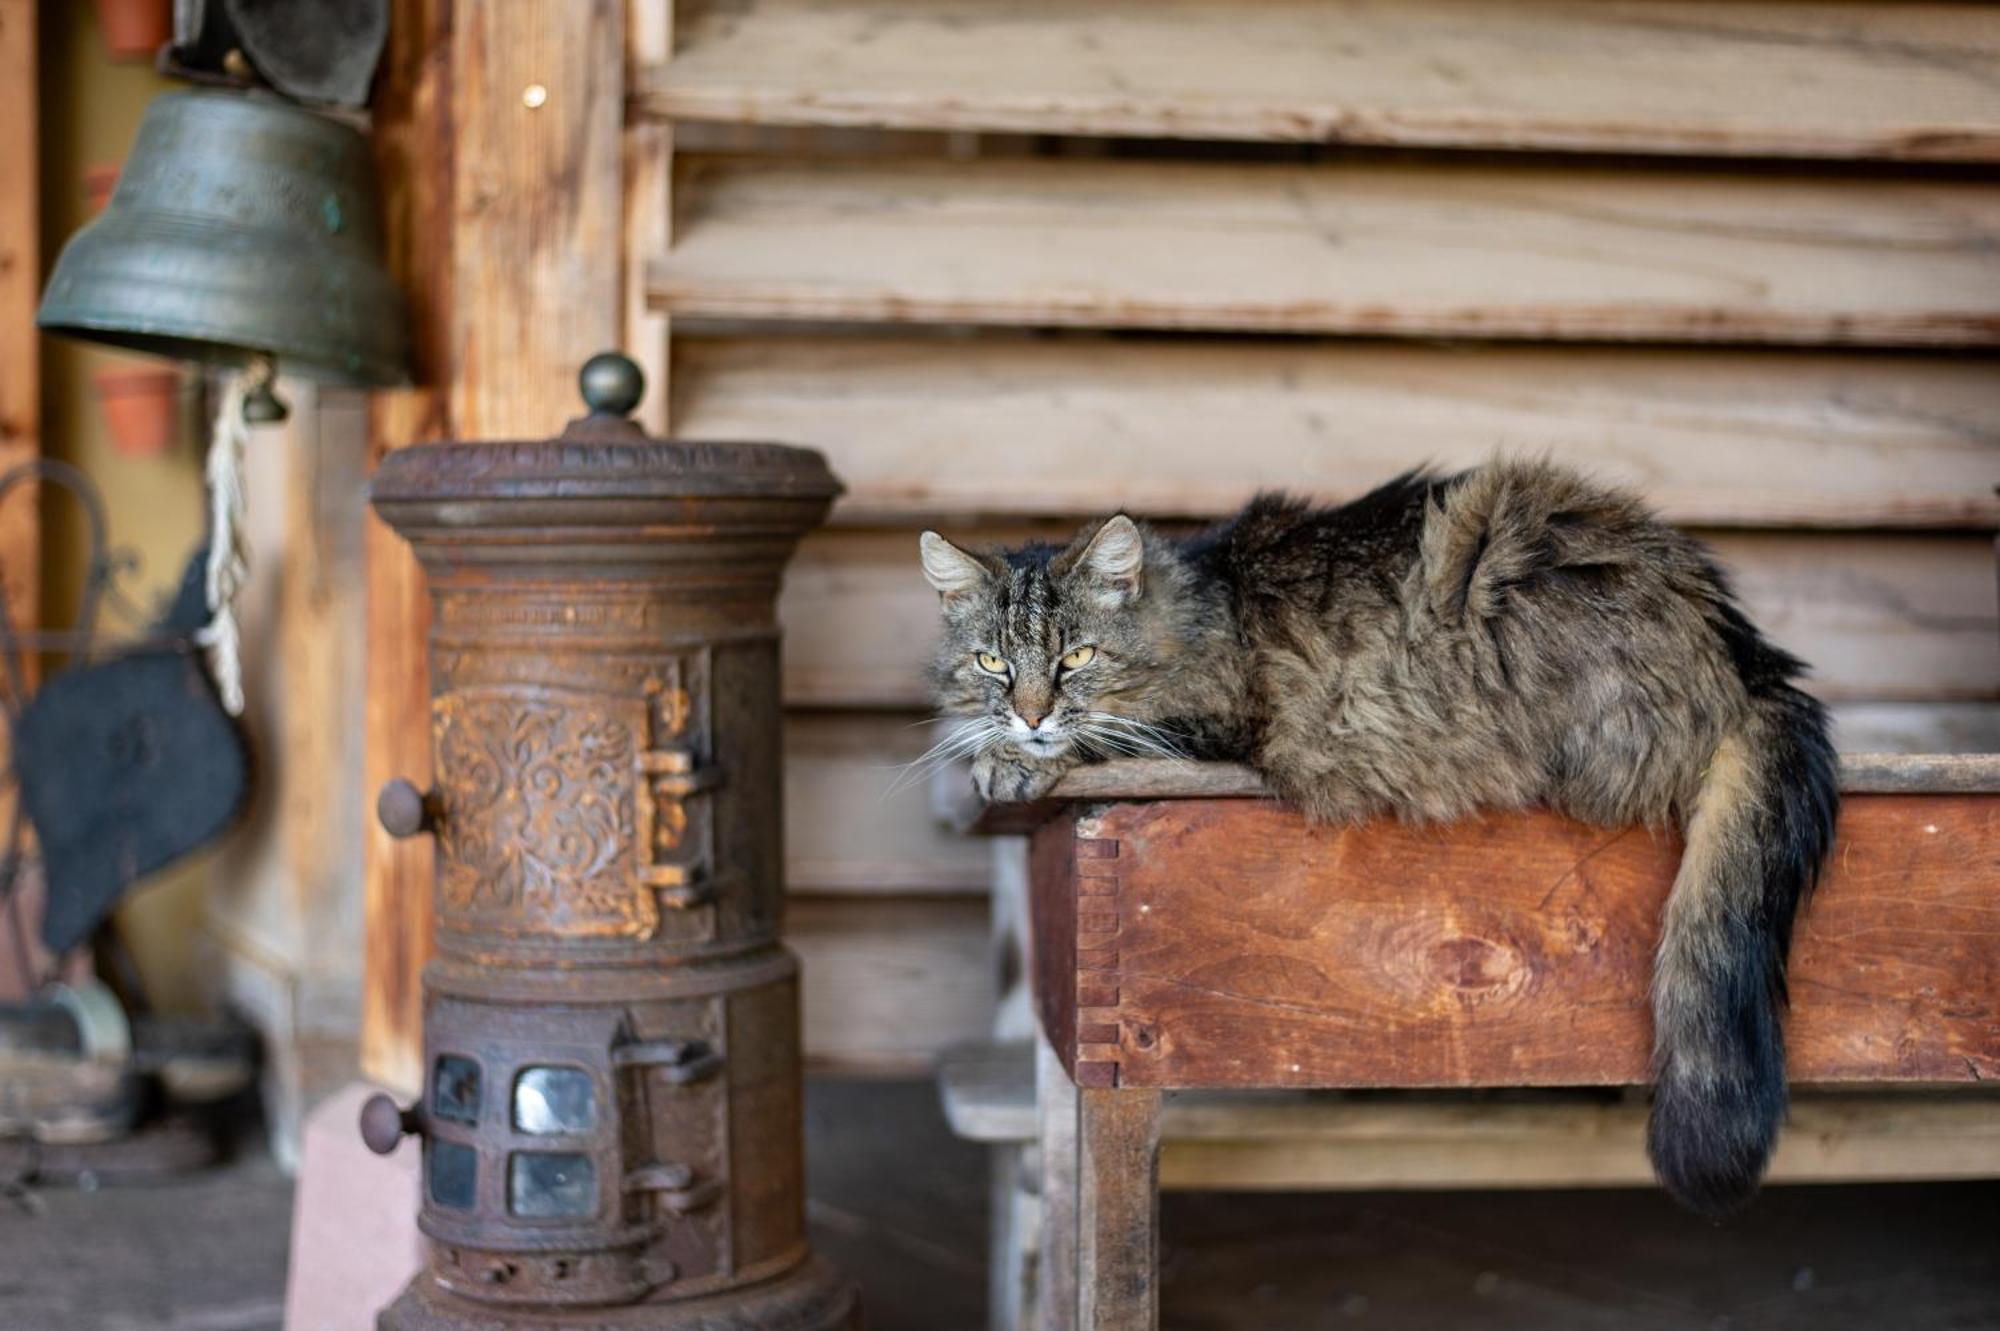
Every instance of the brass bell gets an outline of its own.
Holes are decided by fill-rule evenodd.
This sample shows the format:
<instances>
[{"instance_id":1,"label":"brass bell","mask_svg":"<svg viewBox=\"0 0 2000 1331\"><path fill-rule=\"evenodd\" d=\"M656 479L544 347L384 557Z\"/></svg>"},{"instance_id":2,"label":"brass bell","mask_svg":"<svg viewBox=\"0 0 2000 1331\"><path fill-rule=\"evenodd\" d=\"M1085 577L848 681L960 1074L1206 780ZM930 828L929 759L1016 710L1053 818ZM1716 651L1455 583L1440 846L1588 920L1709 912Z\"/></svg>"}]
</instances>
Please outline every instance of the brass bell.
<instances>
[{"instance_id":1,"label":"brass bell","mask_svg":"<svg viewBox=\"0 0 2000 1331\"><path fill-rule=\"evenodd\" d=\"M69 241L55 265L36 320L44 330L160 355L226 365L273 358L308 376L363 386L406 382L409 354L404 301L384 266L375 176L366 139L346 124L265 95L193 89L164 94L152 101L106 211ZM269 413L277 404L258 398L256 410Z\"/></svg>"}]
</instances>

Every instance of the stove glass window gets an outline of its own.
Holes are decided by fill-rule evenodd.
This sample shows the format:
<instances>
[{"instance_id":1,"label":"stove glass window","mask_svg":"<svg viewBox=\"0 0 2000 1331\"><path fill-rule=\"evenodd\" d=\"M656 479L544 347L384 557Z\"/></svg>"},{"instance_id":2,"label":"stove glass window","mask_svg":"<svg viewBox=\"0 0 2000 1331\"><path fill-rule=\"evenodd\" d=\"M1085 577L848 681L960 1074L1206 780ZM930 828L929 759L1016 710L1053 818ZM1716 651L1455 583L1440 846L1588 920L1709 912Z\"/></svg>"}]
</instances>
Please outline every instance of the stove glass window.
<instances>
[{"instance_id":1,"label":"stove glass window","mask_svg":"<svg viewBox=\"0 0 2000 1331\"><path fill-rule=\"evenodd\" d=\"M508 1209L514 1215L527 1218L588 1217L597 1211L597 1186L593 1161L585 1154L561 1152L521 1152L511 1155L509 1163Z\"/></svg>"},{"instance_id":2,"label":"stove glass window","mask_svg":"<svg viewBox=\"0 0 2000 1331\"><path fill-rule=\"evenodd\" d=\"M594 1127L596 1119L594 1094L591 1076L582 1069L551 1066L532 1066L523 1070L516 1079L513 1098L514 1126L521 1132L535 1134L586 1133Z\"/></svg>"},{"instance_id":3,"label":"stove glass window","mask_svg":"<svg viewBox=\"0 0 2000 1331\"><path fill-rule=\"evenodd\" d=\"M474 1149L463 1144L433 1139L428 1145L427 1177L431 1199L436 1205L456 1209L471 1209L476 1201L477 1155Z\"/></svg>"},{"instance_id":4,"label":"stove glass window","mask_svg":"<svg viewBox=\"0 0 2000 1331\"><path fill-rule=\"evenodd\" d=\"M469 1125L476 1124L479 1114L481 1091L480 1067L474 1060L454 1054L441 1054L436 1059L433 1072L432 1113L439 1118Z\"/></svg>"}]
</instances>

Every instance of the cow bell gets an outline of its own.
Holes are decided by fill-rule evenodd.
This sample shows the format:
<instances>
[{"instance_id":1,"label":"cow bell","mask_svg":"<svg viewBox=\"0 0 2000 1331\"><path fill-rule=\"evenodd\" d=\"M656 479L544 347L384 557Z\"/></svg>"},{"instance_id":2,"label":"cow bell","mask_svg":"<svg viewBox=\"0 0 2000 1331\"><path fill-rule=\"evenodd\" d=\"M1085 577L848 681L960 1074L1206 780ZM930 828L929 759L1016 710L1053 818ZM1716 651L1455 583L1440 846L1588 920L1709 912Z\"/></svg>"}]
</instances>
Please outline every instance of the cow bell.
<instances>
[{"instance_id":1,"label":"cow bell","mask_svg":"<svg viewBox=\"0 0 2000 1331\"><path fill-rule=\"evenodd\" d=\"M366 138L351 126L267 95L192 89L164 94L152 101L106 210L70 240L55 265L36 320L47 331L170 357L230 366L276 359L288 370L335 382L374 387L407 381L409 352L403 298L385 269L374 170ZM275 404L252 399L246 413L255 419Z\"/></svg>"}]
</instances>

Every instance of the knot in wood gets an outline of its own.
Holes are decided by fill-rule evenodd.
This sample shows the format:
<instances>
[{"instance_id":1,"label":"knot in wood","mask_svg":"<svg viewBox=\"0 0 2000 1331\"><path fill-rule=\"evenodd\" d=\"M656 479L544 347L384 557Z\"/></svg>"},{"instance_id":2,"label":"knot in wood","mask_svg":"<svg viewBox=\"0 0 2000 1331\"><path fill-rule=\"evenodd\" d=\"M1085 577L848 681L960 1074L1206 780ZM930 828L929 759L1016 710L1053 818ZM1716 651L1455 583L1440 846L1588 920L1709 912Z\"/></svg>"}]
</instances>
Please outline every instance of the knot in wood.
<instances>
[{"instance_id":1,"label":"knot in wood","mask_svg":"<svg viewBox=\"0 0 2000 1331\"><path fill-rule=\"evenodd\" d=\"M1510 942L1468 935L1455 935L1433 941L1423 952L1423 971L1432 989L1442 989L1462 1000L1486 1001L1495 998L1511 997L1525 988L1533 970L1520 948Z\"/></svg>"}]
</instances>

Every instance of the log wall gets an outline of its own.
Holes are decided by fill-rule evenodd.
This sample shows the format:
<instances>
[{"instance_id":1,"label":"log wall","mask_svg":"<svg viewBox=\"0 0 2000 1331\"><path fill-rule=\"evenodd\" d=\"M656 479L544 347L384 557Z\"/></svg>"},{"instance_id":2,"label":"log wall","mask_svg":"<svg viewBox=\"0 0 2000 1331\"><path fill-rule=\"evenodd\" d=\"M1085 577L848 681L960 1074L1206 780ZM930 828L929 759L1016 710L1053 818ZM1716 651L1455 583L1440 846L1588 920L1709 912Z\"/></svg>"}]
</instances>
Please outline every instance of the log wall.
<instances>
[{"instance_id":1,"label":"log wall","mask_svg":"<svg viewBox=\"0 0 2000 1331\"><path fill-rule=\"evenodd\" d=\"M1975 4L1369 2L1306 6L1283 0L628 0L622 5L492 7L437 38L449 52L432 94L487 127L460 133L449 174L451 247L430 280L471 285L450 301L448 423L468 434L550 433L568 412L567 367L618 337L654 379L646 423L687 436L775 438L824 448L852 491L798 559L785 598L793 939L808 960L808 1052L824 1065L908 1069L949 1039L983 1035L997 974L984 904L985 853L938 828L921 781L890 789L923 740L921 667L936 611L912 558L922 524L974 539L1055 532L1119 506L1159 520L1203 520L1270 484L1340 500L1413 463L1468 464L1496 449L1547 453L1640 488L1715 544L1773 637L1812 660L1850 748L2000 749L2000 636L1992 545L2000 464L2000 183L2000 9ZM409 1069L421 869L381 845L370 877L380 978L369 1047L377 1076ZM374 659L404 670L420 611L385 557ZM422 732L420 675L372 721L380 747ZM538 112L521 109L528 82L552 94ZM558 126L525 150L513 126Z\"/></svg>"}]
</instances>

